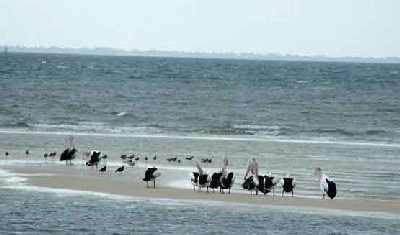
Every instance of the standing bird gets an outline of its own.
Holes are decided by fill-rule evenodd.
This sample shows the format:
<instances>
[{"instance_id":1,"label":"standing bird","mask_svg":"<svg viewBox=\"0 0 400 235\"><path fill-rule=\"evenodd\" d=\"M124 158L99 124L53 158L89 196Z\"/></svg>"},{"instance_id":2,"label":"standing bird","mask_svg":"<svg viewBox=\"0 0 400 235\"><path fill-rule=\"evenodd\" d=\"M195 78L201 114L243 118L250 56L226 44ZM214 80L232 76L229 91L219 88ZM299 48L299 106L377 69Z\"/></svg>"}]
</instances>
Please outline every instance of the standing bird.
<instances>
[{"instance_id":1,"label":"standing bird","mask_svg":"<svg viewBox=\"0 0 400 235\"><path fill-rule=\"evenodd\" d=\"M118 168L114 171L117 172L123 172L124 170L124 166L122 166Z\"/></svg>"},{"instance_id":2,"label":"standing bird","mask_svg":"<svg viewBox=\"0 0 400 235\"><path fill-rule=\"evenodd\" d=\"M99 172L106 172L106 166L102 166L104 167L100 168Z\"/></svg>"},{"instance_id":3,"label":"standing bird","mask_svg":"<svg viewBox=\"0 0 400 235\"><path fill-rule=\"evenodd\" d=\"M123 161L127 159L127 155L125 154L124 154L120 156L121 160L123 160Z\"/></svg>"},{"instance_id":4,"label":"standing bird","mask_svg":"<svg viewBox=\"0 0 400 235\"><path fill-rule=\"evenodd\" d=\"M191 157L186 157L186 160L191 160L195 157L193 156L189 156Z\"/></svg>"},{"instance_id":5,"label":"standing bird","mask_svg":"<svg viewBox=\"0 0 400 235\"><path fill-rule=\"evenodd\" d=\"M26 157L28 157L30 153L29 150L27 150L25 151Z\"/></svg>"},{"instance_id":6,"label":"standing bird","mask_svg":"<svg viewBox=\"0 0 400 235\"><path fill-rule=\"evenodd\" d=\"M157 158L157 156L155 154L153 157L154 162Z\"/></svg>"},{"instance_id":7,"label":"standing bird","mask_svg":"<svg viewBox=\"0 0 400 235\"><path fill-rule=\"evenodd\" d=\"M5 152L6 159L8 157L9 153L7 152Z\"/></svg>"},{"instance_id":8,"label":"standing bird","mask_svg":"<svg viewBox=\"0 0 400 235\"><path fill-rule=\"evenodd\" d=\"M322 199L325 199L325 195L329 195L327 196L332 199L336 196L336 185L328 176L323 173L321 168L319 167L317 167L314 172L314 175L319 178L320 184L320 189L322 193Z\"/></svg>"}]
</instances>

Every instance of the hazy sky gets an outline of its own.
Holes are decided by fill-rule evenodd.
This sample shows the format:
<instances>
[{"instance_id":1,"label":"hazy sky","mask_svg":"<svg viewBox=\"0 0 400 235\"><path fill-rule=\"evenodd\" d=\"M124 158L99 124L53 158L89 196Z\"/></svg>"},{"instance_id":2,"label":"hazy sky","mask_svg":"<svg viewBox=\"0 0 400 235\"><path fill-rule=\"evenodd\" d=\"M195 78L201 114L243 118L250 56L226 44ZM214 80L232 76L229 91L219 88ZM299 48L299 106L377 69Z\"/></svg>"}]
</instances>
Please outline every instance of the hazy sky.
<instances>
[{"instance_id":1,"label":"hazy sky","mask_svg":"<svg viewBox=\"0 0 400 235\"><path fill-rule=\"evenodd\" d=\"M400 0L250 0L246 1L224 0L113 0L0 0L0 44L36 46L83 47L110 47L126 49L145 49L217 52L245 52L340 56L400 56Z\"/></svg>"}]
</instances>

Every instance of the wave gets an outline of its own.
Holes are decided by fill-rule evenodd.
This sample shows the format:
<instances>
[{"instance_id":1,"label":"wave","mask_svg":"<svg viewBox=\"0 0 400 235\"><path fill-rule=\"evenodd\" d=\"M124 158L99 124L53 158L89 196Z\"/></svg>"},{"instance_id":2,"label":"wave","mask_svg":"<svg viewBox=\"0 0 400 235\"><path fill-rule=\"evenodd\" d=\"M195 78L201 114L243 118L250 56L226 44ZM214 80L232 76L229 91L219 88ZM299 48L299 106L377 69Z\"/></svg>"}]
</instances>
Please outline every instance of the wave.
<instances>
[{"instance_id":1,"label":"wave","mask_svg":"<svg viewBox=\"0 0 400 235\"><path fill-rule=\"evenodd\" d=\"M110 126L105 123L87 122L82 122L75 124L36 124L30 126L32 131L57 132L61 131L70 132L96 133L124 134L132 133L141 134L155 134L160 133L163 131L156 127L151 126L135 127L130 127L120 126L116 127Z\"/></svg>"},{"instance_id":2,"label":"wave","mask_svg":"<svg viewBox=\"0 0 400 235\"><path fill-rule=\"evenodd\" d=\"M329 129L321 128L320 129L316 129L307 131L305 132L315 133L319 135L322 134L322 135L326 134L336 136L341 136L350 137L361 136L359 137L366 136L379 136L389 134L388 131L384 130L372 130L356 131L338 128Z\"/></svg>"},{"instance_id":3,"label":"wave","mask_svg":"<svg viewBox=\"0 0 400 235\"><path fill-rule=\"evenodd\" d=\"M240 130L251 133L254 135L255 135L276 136L289 134L288 133L290 129L289 127L275 126L259 125L255 125L243 124L241 125L233 125L233 128L237 130Z\"/></svg>"},{"instance_id":4,"label":"wave","mask_svg":"<svg viewBox=\"0 0 400 235\"><path fill-rule=\"evenodd\" d=\"M317 144L338 145L361 146L375 147L396 148L400 148L400 143L384 142L366 142L358 141L340 140L316 138L293 139L285 138L274 138L258 136L228 136L206 135L188 135L166 134L152 134L130 133L108 133L73 131L42 131L7 129L0 129L0 133L17 134L51 135L60 135L64 136L68 135L85 136L106 136L113 137L136 138L150 138L173 139L211 140L218 141L243 141L266 142L291 143L300 144Z\"/></svg>"},{"instance_id":5,"label":"wave","mask_svg":"<svg viewBox=\"0 0 400 235\"><path fill-rule=\"evenodd\" d=\"M24 121L18 121L16 122L6 123L0 124L0 127L9 128L28 128L32 126L28 123Z\"/></svg>"}]
</instances>

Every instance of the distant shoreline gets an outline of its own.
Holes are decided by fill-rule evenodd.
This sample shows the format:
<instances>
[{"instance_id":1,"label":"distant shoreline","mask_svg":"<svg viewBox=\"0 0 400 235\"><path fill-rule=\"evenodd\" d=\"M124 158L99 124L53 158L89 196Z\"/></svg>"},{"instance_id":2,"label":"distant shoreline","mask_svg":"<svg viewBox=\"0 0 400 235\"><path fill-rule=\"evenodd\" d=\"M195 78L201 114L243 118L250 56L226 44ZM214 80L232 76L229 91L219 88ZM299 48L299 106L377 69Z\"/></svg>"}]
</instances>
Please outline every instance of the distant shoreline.
<instances>
[{"instance_id":1,"label":"distant shoreline","mask_svg":"<svg viewBox=\"0 0 400 235\"><path fill-rule=\"evenodd\" d=\"M2 46L3 49L0 52L0 56L7 54L36 54L71 55L94 56L138 57L174 58L203 59L217 59L238 60L261 61L276 61L299 62L320 62L343 63L362 63L385 64L400 64L400 57L371 58L353 57L336 57L314 56L285 55L275 54L238 53L219 53L197 52L164 51L150 50L124 50L109 48L47 48L13 47L9 47L5 50L6 47Z\"/></svg>"}]
</instances>

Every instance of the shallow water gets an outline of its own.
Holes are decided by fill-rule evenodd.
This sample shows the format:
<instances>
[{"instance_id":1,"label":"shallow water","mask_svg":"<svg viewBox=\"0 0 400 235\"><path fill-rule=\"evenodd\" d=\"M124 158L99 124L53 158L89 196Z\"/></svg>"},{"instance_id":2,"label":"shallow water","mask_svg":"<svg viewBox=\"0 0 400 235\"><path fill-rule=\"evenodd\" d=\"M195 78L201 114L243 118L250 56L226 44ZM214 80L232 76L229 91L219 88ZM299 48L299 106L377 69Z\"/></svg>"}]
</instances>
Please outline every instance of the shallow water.
<instances>
[{"instance_id":1,"label":"shallow water","mask_svg":"<svg viewBox=\"0 0 400 235\"><path fill-rule=\"evenodd\" d=\"M297 185L294 195L304 197L320 197L319 183L312 174L314 168L321 165L328 175L332 176L337 184L338 191L337 198L344 198L400 199L400 173L398 172L400 148L388 146L366 146L337 144L278 142L243 140L209 139L183 139L171 137L165 138L155 137L141 137L98 135L83 135L75 134L75 143L77 148L81 150L75 162L79 166L83 165L83 152L89 149L98 149L108 156L107 164L113 168L122 165L120 154L139 153L142 159L137 163L137 167L158 166L163 174L164 183L169 186L191 188L190 175L195 169L192 161L187 161L181 156L182 163L170 163L166 159L174 155L193 154L196 159L213 155L213 164L203 164L209 174L220 170L223 156L228 156L230 161L230 169L235 172L236 178L233 190L240 190L243 176L249 158L256 156L260 164L260 169L263 174L270 171L279 179L289 172L296 178ZM56 164L65 164L57 160L46 160L42 157L44 152L56 151L60 153L64 147L65 135L25 133L8 133L0 136L0 145L9 151L10 155L6 160L4 156L0 159L0 163L4 165L32 164L39 166L43 163ZM30 148L30 156L26 158L24 152L26 148ZM143 159L144 156L148 156L150 160L146 163ZM159 156L156 161L151 160L154 155Z\"/></svg>"},{"instance_id":2,"label":"shallow water","mask_svg":"<svg viewBox=\"0 0 400 235\"><path fill-rule=\"evenodd\" d=\"M186 59L27 54L0 55L0 166L15 165L44 168L61 162L43 159L43 152L61 152L65 147L65 140L68 135L74 135L75 144L79 151L75 166L81 165L84 151L98 149L109 156L108 164L114 167L122 164L119 158L121 154L138 153L141 157L158 155L158 160L138 163L141 168L151 165L159 166L164 184L176 187L190 187L190 174L193 170L193 162L184 160L183 156L189 154L198 158L212 157L214 163L203 165L209 173L219 170L223 156L230 158L230 168L236 174L235 193L240 192L240 184L248 159L254 157L258 159L262 173L272 172L278 179L289 172L297 179L295 194L301 197L320 197L319 186L312 174L314 167L320 167L337 182L338 198L400 199L400 128L400 100L398 94L400 87L400 64L366 64ZM70 194L22 189L0 188L0 217L0 234L17 232L31 234L55 233L84 234L166 233L183 234L189 233L278 234L399 234L399 221L393 218L359 215L320 213L224 205L206 205L107 198L92 195ZM3 176L4 184L17 184L21 178ZM165 158L177 155L183 163L168 163ZM28 158L23 155L26 149L31 150ZM3 156L5 151L11 154L7 157Z\"/></svg>"}]
</instances>

